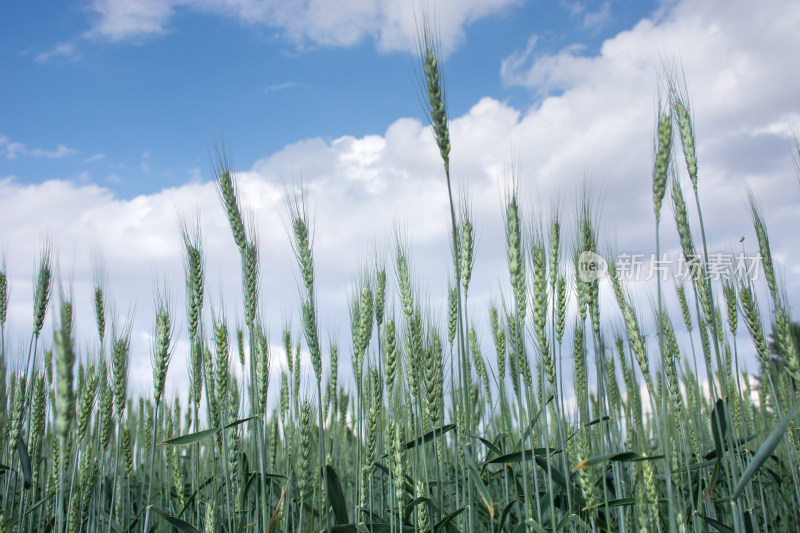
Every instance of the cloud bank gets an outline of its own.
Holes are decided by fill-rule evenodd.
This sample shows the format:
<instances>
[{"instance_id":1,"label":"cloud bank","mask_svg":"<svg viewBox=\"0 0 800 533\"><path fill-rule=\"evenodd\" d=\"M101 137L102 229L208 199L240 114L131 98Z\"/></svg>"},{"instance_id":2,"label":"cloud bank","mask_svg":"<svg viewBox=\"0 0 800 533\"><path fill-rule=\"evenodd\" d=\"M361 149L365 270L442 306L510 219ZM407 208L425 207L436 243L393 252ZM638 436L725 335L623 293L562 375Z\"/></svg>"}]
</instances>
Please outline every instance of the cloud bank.
<instances>
[{"instance_id":1,"label":"cloud bank","mask_svg":"<svg viewBox=\"0 0 800 533\"><path fill-rule=\"evenodd\" d=\"M91 34L115 41L131 39L161 34L169 31L170 20L181 10L225 16L245 24L270 28L297 45L350 46L366 38L373 38L383 50L415 50L416 38L414 4L392 0L307 0L287 2L279 0L95 0L91 5L95 16ZM435 15L441 31L443 49L449 53L464 37L465 27L479 19L520 3L520 0L444 0L435 3Z\"/></svg>"},{"instance_id":2,"label":"cloud bank","mask_svg":"<svg viewBox=\"0 0 800 533\"><path fill-rule=\"evenodd\" d=\"M507 283L501 206L515 168L528 225L548 221L553 205L560 205L564 221L574 219L576 197L588 181L600 216L601 248L653 253L654 231L651 184L653 137L663 57L679 57L691 98L697 135L701 201L711 250L732 250L744 235L747 250L755 250L756 242L745 205L745 187L751 186L764 209L775 259L792 304L800 302L800 256L795 229L800 225L800 191L793 164L791 127L800 117L800 72L795 55L785 53L800 46L800 5L776 1L767 7L746 2L684 2L675 5L605 42L598 56L584 56L574 46L554 55L537 55L535 41L503 62L501 73L507 83L522 85L543 96L539 105L523 110L489 97L477 101L467 114L451 119L452 170L457 190L466 190L474 217L478 242L474 280L471 291L475 317L482 317L491 294ZM285 224L285 189L302 181L313 217L315 256L323 337L348 343L347 302L351 282L379 256L392 269L395 231L400 231L409 243L418 286L443 317L449 258L449 215L442 167L430 130L415 119L399 118L380 134L327 140L311 138L285 147L238 173L242 199L257 224L262 260L262 302L276 346L280 345L280 329L298 315L298 282ZM183 278L178 223L182 213L191 220L199 215L207 257L208 296L214 307L240 308L239 261L214 185L187 175L186 185L123 201L102 187L55 181L25 186L12 177L0 178L0 245L5 253L11 291L8 338L22 346L30 327L34 259L44 237L51 239L57 249L62 279L71 284L77 303L79 337L91 340L94 330L91 301L94 258L101 257L108 273L109 291L122 319L135 303L133 381L141 390L149 390L153 288L165 282L173 300L177 330L183 335ZM135 18L137 28L162 30L176 4L126 2L133 15L120 12L116 2L95 3L107 19L104 31L121 36L131 31L122 21ZM668 202L662 212L662 249L679 250ZM168 379L179 390L185 379L185 352L176 351ZM266 17L277 4L239 1L236 12ZM344 42L358 34L356 28L332 30L327 38ZM346 4L367 18L376 16L371 2ZM221 9L223 2L189 2L207 10ZM565 242L572 242L573 228L566 224ZM644 287L642 305L653 295Z\"/></svg>"}]
</instances>

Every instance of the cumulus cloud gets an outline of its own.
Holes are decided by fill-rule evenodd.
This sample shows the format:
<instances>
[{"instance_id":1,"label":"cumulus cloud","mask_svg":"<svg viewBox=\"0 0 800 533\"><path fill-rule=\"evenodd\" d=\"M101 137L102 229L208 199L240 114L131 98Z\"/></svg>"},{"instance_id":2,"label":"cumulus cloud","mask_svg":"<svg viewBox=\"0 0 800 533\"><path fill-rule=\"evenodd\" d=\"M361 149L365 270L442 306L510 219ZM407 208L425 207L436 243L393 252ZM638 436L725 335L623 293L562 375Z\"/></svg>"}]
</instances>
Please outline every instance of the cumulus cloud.
<instances>
[{"instance_id":1,"label":"cumulus cloud","mask_svg":"<svg viewBox=\"0 0 800 533\"><path fill-rule=\"evenodd\" d=\"M413 50L416 42L416 28L413 4L391 0L348 0L344 1L322 0L307 0L288 2L277 0L96 0L92 3L95 19L91 34L116 41L162 34L168 31L170 19L180 10L220 15L236 19L246 24L262 26L276 30L285 38L299 45L349 46L368 38L374 39L382 50ZM479 19L520 3L522 0L446 0L436 2L435 13L441 32L444 53L451 51L464 37L464 28Z\"/></svg>"},{"instance_id":2,"label":"cumulus cloud","mask_svg":"<svg viewBox=\"0 0 800 533\"><path fill-rule=\"evenodd\" d=\"M566 243L571 244L576 197L589 181L600 217L600 249L654 253L651 177L653 136L662 58L670 53L682 59L696 123L702 207L711 250L755 249L756 242L745 205L745 186L750 185L763 205L775 259L793 305L800 301L800 255L794 230L800 222L790 123L800 114L798 70L781 50L797 49L800 39L795 29L800 7L775 1L766 14L748 2L700 3L687 1L606 41L597 57L581 56L571 49L555 56L536 56L534 42L504 74L509 82L535 88L544 83L548 91L537 105L523 110L487 96L451 122L452 169L457 191L467 190L479 242L471 294L476 316L481 317L490 297L507 278L502 217L503 194L510 188L509 168L515 168L528 227L549 219L549 210L560 200ZM333 139L307 138L263 158L238 174L242 199L257 224L262 263L262 303L277 347L283 323L297 316L299 283L285 226L285 188L303 184L312 218L323 339L329 335L346 345L349 328L346 323L349 283L379 254L392 272L393 237L397 228L407 237L418 284L434 307L444 302L449 272L449 215L442 166L430 129L415 119L399 118L380 134ZM188 184L123 201L102 187L58 181L26 186L9 177L0 181L0 249L6 250L12 301L9 322L13 337L23 339L30 322L33 259L43 237L50 235L59 253L61 272L74 283L79 335L91 339L93 324L91 301L92 257L102 254L108 273L110 292L122 315L136 303L134 381L148 391L153 287L167 278L179 331L186 329L181 315L183 286L178 212L190 218L199 213L208 263L208 296L216 305L240 310L239 259L213 183L197 181L195 170ZM679 249L668 200L662 212L662 249L672 253ZM185 355L174 356L169 380L178 387L185 382ZM643 309L653 296L651 285L638 285Z\"/></svg>"}]
</instances>

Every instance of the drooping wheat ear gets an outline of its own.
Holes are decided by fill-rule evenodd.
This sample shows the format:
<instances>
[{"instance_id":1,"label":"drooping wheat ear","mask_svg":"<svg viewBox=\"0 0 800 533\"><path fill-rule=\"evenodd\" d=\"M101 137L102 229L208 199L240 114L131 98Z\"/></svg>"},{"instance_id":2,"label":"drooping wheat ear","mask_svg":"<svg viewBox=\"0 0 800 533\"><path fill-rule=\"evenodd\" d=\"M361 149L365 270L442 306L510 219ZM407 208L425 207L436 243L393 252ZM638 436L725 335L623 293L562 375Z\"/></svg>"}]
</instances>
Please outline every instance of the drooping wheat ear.
<instances>
[{"instance_id":1,"label":"drooping wheat ear","mask_svg":"<svg viewBox=\"0 0 800 533\"><path fill-rule=\"evenodd\" d=\"M221 200L225 209L235 242L240 251L245 249L247 238L245 227L239 205L239 201L237 185L228 165L226 158L218 155L218 180L217 182Z\"/></svg>"},{"instance_id":2,"label":"drooping wheat ear","mask_svg":"<svg viewBox=\"0 0 800 533\"><path fill-rule=\"evenodd\" d=\"M258 413L266 414L270 372L270 351L266 333L260 326L255 330L256 336L256 373L258 396Z\"/></svg>"},{"instance_id":3,"label":"drooping wheat ear","mask_svg":"<svg viewBox=\"0 0 800 533\"><path fill-rule=\"evenodd\" d=\"M775 273L774 265L771 254L771 249L765 222L763 216L752 191L748 189L747 193L753 225L757 236L761 258L761 263L774 304L777 308L779 305L779 299L777 279Z\"/></svg>"},{"instance_id":4,"label":"drooping wheat ear","mask_svg":"<svg viewBox=\"0 0 800 533\"><path fill-rule=\"evenodd\" d=\"M546 324L548 308L547 277L547 267L545 247L541 241L537 241L532 248L531 252L533 265L534 291L533 319L535 332L539 349L544 365L545 372L552 388L555 390L555 368L546 332Z\"/></svg>"},{"instance_id":5,"label":"drooping wheat ear","mask_svg":"<svg viewBox=\"0 0 800 533\"><path fill-rule=\"evenodd\" d=\"M386 296L386 272L385 268L380 268L377 273L377 284L375 300L375 319L379 329L383 323L384 319Z\"/></svg>"},{"instance_id":6,"label":"drooping wheat ear","mask_svg":"<svg viewBox=\"0 0 800 533\"><path fill-rule=\"evenodd\" d=\"M509 273L516 305L516 309L520 322L523 323L525 318L527 301L526 290L527 284L521 225L516 193L512 193L506 209L506 235Z\"/></svg>"},{"instance_id":7,"label":"drooping wheat ear","mask_svg":"<svg viewBox=\"0 0 800 533\"><path fill-rule=\"evenodd\" d=\"M657 224L660 220L660 213L668 179L672 160L672 142L673 138L672 125L672 120L670 114L659 108L657 127L657 137L655 149L655 158L653 174L653 195L655 216Z\"/></svg>"},{"instance_id":8,"label":"drooping wheat ear","mask_svg":"<svg viewBox=\"0 0 800 533\"><path fill-rule=\"evenodd\" d=\"M390 403L397 373L397 344L394 318L390 317L387 321L386 330L386 343L385 374L385 382L387 393L387 398Z\"/></svg>"},{"instance_id":9,"label":"drooping wheat ear","mask_svg":"<svg viewBox=\"0 0 800 533\"><path fill-rule=\"evenodd\" d=\"M50 295L52 276L52 257L50 245L45 244L41 252L38 273L35 286L34 296L33 319L33 329L34 335L38 338L44 323L45 317ZM67 323L71 329L72 322L70 317L61 317L69 319Z\"/></svg>"},{"instance_id":10,"label":"drooping wheat ear","mask_svg":"<svg viewBox=\"0 0 800 533\"><path fill-rule=\"evenodd\" d=\"M156 307L156 320L155 343L153 361L153 370L154 400L158 405L163 397L166 379L167 371L171 356L171 349L170 345L172 333L172 326L169 308L165 299L159 298Z\"/></svg>"},{"instance_id":11,"label":"drooping wheat ear","mask_svg":"<svg viewBox=\"0 0 800 533\"><path fill-rule=\"evenodd\" d=\"M129 363L130 333L130 329L126 327L118 337L116 332L112 333L113 340L111 353L112 359L112 366L114 405L118 420L121 421L125 409L127 398L128 371Z\"/></svg>"}]
</instances>

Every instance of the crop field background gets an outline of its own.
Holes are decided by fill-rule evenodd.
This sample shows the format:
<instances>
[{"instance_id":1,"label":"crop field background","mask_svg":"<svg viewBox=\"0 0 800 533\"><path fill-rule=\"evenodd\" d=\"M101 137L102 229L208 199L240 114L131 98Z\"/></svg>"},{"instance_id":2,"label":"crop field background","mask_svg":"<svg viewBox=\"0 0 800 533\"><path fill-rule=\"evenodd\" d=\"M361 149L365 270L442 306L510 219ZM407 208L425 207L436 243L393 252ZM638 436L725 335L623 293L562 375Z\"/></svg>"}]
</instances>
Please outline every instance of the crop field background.
<instances>
[{"instance_id":1,"label":"crop field background","mask_svg":"<svg viewBox=\"0 0 800 533\"><path fill-rule=\"evenodd\" d=\"M796 531L800 518L800 266L800 153L797 46L800 8L779 2L757 9L746 2L664 3L642 13L619 4L563 3L557 9L516 2L311 6L291 12L269 2L152 3L107 0L86 6L90 29L45 48L37 31L7 27L20 50L0 49L0 67L17 73L21 88L1 88L8 120L0 142L0 531L534 532ZM186 81L198 74L179 58L217 58L209 51L176 52L215 24L248 38L231 50L265 47L282 78L236 80L204 69L208 88ZM74 138L106 150L36 147L30 124L45 93L87 88L63 101L95 110ZM186 84L166 91L158 77L121 86L161 61ZM234 133L207 134L230 112ZM331 71L327 63L351 50L360 53ZM246 108L264 98L272 115ZM150 144L141 151L134 137L150 133ZM262 130L269 155L250 137ZM211 93L208 110L189 109ZM275 101L285 91L314 93ZM22 7L10 18L31 21ZM145 126L152 106L159 121Z\"/></svg>"}]
</instances>

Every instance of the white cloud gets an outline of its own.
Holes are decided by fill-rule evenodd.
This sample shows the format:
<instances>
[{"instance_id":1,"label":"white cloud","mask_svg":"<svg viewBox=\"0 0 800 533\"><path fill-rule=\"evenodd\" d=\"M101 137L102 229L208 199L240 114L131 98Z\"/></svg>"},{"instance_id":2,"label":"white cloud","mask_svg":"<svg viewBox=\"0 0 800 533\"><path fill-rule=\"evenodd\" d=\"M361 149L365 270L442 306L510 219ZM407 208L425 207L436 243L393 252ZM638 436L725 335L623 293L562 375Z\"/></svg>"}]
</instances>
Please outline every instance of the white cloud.
<instances>
[{"instance_id":1,"label":"white cloud","mask_svg":"<svg viewBox=\"0 0 800 533\"><path fill-rule=\"evenodd\" d=\"M136 37L162 33L165 31L165 25L172 13L174 6L179 2L159 0L94 0L91 7L98 16L92 31L114 41Z\"/></svg>"},{"instance_id":2,"label":"white cloud","mask_svg":"<svg viewBox=\"0 0 800 533\"><path fill-rule=\"evenodd\" d=\"M269 94L284 90L286 89L299 87L303 85L296 82L289 81L291 82L287 82L276 84L266 86L264 90L266 94Z\"/></svg>"},{"instance_id":3,"label":"white cloud","mask_svg":"<svg viewBox=\"0 0 800 533\"><path fill-rule=\"evenodd\" d=\"M34 58L38 63L46 63L54 58L64 58L73 57L78 53L75 44L72 42L64 42L56 44L52 49L37 54Z\"/></svg>"},{"instance_id":4,"label":"white cloud","mask_svg":"<svg viewBox=\"0 0 800 533\"><path fill-rule=\"evenodd\" d=\"M148 150L143 153L140 159L140 167L142 172L146 174L150 173L151 168L149 164L150 156L150 151Z\"/></svg>"},{"instance_id":5,"label":"white cloud","mask_svg":"<svg viewBox=\"0 0 800 533\"><path fill-rule=\"evenodd\" d=\"M745 206L745 185L752 186L763 207L778 268L786 282L791 304L800 304L800 254L794 229L800 225L799 194L792 161L790 129L781 127L799 115L800 69L786 67L787 58L776 51L798 49L798 7L781 1L769 6L769 17L747 2L712 5L686 1L655 20L647 20L605 42L598 57L578 57L572 50L555 57L536 57L523 51L511 70L511 82L534 86L544 82L559 91L524 111L492 98L482 98L465 115L452 118L452 171L458 192L467 183L479 240L471 295L476 321L483 320L486 301L507 278L502 220L502 194L508 186L506 168L512 153L518 165L523 211L529 221L546 220L554 197L561 197L565 227L564 242L571 242L576 197L587 175L601 210L601 250L612 244L622 251L653 253L654 222L651 195L652 139L661 56L674 53L682 57L694 110L700 171L700 196L711 250L739 249L739 236L747 236L743 246L752 251L756 242ZM284 224L283 185L295 178L305 183L314 223L315 257L323 339L330 334L346 345L349 328L340 317L347 316L348 285L378 249L392 270L392 235L397 224L407 232L417 281L434 306L444 299L448 273L449 212L441 162L429 129L413 119L400 118L379 135L344 136L329 142L316 138L302 140L260 160L239 175L242 198L257 220L262 262L262 301L276 345L286 316L297 316L297 274ZM176 211L200 215L207 258L208 295L218 307L221 294L230 310L240 308L237 252L213 183L192 183L123 201L104 188L57 181L25 186L9 178L0 181L0 249L7 250L12 299L9 322L14 338L24 338L29 327L32 262L42 237L50 233L57 246L63 272L74 281L79 334L88 339L93 333L91 298L92 255L100 250L108 268L110 293L122 314L136 302L135 379L145 391L149 378L147 334L152 326L153 280L167 277L176 312L177 331L183 332L182 303L183 279ZM668 200L662 210L662 250L676 251L678 246ZM170 382L181 385L184 354L174 356ZM636 286L643 308L652 296L649 285ZM616 305L604 299L604 316L614 316ZM341 374L350 373L345 356ZM756 29L742 33L746 24Z\"/></svg>"},{"instance_id":6,"label":"white cloud","mask_svg":"<svg viewBox=\"0 0 800 533\"><path fill-rule=\"evenodd\" d=\"M101 160L105 158L105 154L101 153L99 153L88 157L84 159L84 163L89 163Z\"/></svg>"},{"instance_id":7,"label":"white cloud","mask_svg":"<svg viewBox=\"0 0 800 533\"><path fill-rule=\"evenodd\" d=\"M583 2L576 0L561 0L561 5L574 17L579 19L584 29L599 29L609 22L610 18L611 6L609 1L605 1L595 10L590 9L587 2Z\"/></svg>"},{"instance_id":8,"label":"white cloud","mask_svg":"<svg viewBox=\"0 0 800 533\"><path fill-rule=\"evenodd\" d=\"M77 152L63 145L59 144L55 150L49 150L38 148L31 149L27 151L28 154L34 157L54 158L54 159L66 157L73 155Z\"/></svg>"},{"instance_id":9,"label":"white cloud","mask_svg":"<svg viewBox=\"0 0 800 533\"><path fill-rule=\"evenodd\" d=\"M190 183L197 184L202 183L203 178L201 169L198 167L194 167L190 169L189 168Z\"/></svg>"},{"instance_id":10,"label":"white cloud","mask_svg":"<svg viewBox=\"0 0 800 533\"><path fill-rule=\"evenodd\" d=\"M6 159L12 160L16 159L19 155L26 155L31 157L57 159L74 155L77 151L60 144L55 149L50 150L39 148L28 148L24 143L14 142L4 135L0 137L0 156L5 155Z\"/></svg>"},{"instance_id":11,"label":"white cloud","mask_svg":"<svg viewBox=\"0 0 800 533\"><path fill-rule=\"evenodd\" d=\"M414 20L414 4L395 0L307 0L288 2L277 0L95 0L91 5L96 16L91 34L116 41L165 33L168 29L170 20L178 9L231 17L247 24L265 26L276 30L285 38L298 45L350 46L366 38L374 38L383 50L415 50L416 26ZM464 28L479 19L520 3L522 0L441 0L436 2L435 13L441 32L443 48L446 53L454 49L464 37Z\"/></svg>"}]
</instances>

